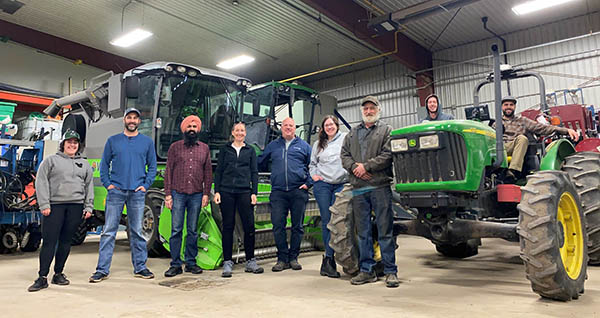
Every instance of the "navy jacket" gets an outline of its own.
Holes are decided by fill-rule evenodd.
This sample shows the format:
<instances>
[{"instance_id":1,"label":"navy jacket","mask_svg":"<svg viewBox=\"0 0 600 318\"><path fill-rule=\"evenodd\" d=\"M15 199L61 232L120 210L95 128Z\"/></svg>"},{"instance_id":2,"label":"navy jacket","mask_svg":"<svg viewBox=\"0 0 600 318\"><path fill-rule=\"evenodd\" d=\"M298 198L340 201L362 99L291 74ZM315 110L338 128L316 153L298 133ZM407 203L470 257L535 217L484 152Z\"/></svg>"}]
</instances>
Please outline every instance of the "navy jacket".
<instances>
[{"instance_id":1,"label":"navy jacket","mask_svg":"<svg viewBox=\"0 0 600 318\"><path fill-rule=\"evenodd\" d=\"M271 185L273 190L289 191L298 188L305 183L308 187L312 186L312 180L309 173L309 167L311 155L311 146L303 140L297 137L293 139L287 151L285 145L285 139L281 137L269 143L262 154L258 157L258 164L262 171L266 170L267 163L271 160Z\"/></svg>"}]
</instances>

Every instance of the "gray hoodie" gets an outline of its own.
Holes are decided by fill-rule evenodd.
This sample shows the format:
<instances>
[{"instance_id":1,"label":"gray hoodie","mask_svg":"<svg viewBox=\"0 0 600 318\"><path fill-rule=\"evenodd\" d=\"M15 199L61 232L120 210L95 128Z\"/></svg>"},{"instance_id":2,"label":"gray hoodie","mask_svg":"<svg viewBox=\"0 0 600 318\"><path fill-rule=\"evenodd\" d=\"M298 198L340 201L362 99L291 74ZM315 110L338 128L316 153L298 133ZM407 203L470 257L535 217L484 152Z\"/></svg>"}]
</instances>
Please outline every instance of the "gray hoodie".
<instances>
[{"instance_id":1,"label":"gray hoodie","mask_svg":"<svg viewBox=\"0 0 600 318\"><path fill-rule=\"evenodd\" d=\"M342 166L340 154L343 141L347 133L342 133L338 132L333 139L329 141L324 149L319 151L317 140L313 145L309 167L311 177L317 175L323 177L323 181L332 184L338 184L347 182L347 171Z\"/></svg>"},{"instance_id":2,"label":"gray hoodie","mask_svg":"<svg viewBox=\"0 0 600 318\"><path fill-rule=\"evenodd\" d=\"M38 170L35 183L37 201L41 211L50 207L50 204L75 203L83 203L85 212L92 212L94 196L93 173L92 169L87 160L78 155L72 158L61 152L54 154L43 160Z\"/></svg>"}]
</instances>

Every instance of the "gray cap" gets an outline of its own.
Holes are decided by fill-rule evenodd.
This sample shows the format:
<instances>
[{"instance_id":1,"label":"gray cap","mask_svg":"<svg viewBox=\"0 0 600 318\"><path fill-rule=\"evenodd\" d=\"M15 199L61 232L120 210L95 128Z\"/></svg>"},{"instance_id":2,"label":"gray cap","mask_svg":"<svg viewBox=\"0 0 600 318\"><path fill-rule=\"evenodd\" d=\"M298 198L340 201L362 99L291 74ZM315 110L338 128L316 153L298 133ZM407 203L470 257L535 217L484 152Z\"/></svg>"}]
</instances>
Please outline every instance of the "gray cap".
<instances>
[{"instance_id":1,"label":"gray cap","mask_svg":"<svg viewBox=\"0 0 600 318\"><path fill-rule=\"evenodd\" d=\"M140 117L141 117L141 112L137 109L132 107L127 109L126 110L124 114L124 116L127 116L129 113L134 112Z\"/></svg>"},{"instance_id":2,"label":"gray cap","mask_svg":"<svg viewBox=\"0 0 600 318\"><path fill-rule=\"evenodd\" d=\"M511 96L506 96L502 98L501 103L502 104L507 101L512 101L516 106L517 102L517 99L515 97Z\"/></svg>"},{"instance_id":3,"label":"gray cap","mask_svg":"<svg viewBox=\"0 0 600 318\"><path fill-rule=\"evenodd\" d=\"M380 106L379 102L377 98L373 96L367 96L363 98L361 102L361 106L364 106L365 103L370 102L374 104L378 107L380 107Z\"/></svg>"}]
</instances>

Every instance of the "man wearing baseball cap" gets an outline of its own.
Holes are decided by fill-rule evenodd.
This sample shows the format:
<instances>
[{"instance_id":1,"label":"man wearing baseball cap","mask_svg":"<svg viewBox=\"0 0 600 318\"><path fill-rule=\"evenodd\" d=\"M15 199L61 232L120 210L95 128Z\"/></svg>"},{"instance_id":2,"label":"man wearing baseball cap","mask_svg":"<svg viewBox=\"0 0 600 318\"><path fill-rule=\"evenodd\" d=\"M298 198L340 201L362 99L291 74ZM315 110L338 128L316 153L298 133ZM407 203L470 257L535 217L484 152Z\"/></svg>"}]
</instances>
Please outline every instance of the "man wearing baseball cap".
<instances>
[{"instance_id":1,"label":"man wearing baseball cap","mask_svg":"<svg viewBox=\"0 0 600 318\"><path fill-rule=\"evenodd\" d=\"M171 234L170 241L171 261L169 269L163 274L167 277L172 277L182 273L181 249L184 220L187 220L186 225L187 232L184 255L185 271L194 274L199 274L203 271L196 263L196 258L198 251L198 239L197 226L200 209L208 205L212 181L212 170L209 146L198 140L198 134L201 129L201 119L193 114L184 118L180 126L185 139L174 142L170 147L167 154L166 173L164 184L166 208L171 209Z\"/></svg>"},{"instance_id":2,"label":"man wearing baseball cap","mask_svg":"<svg viewBox=\"0 0 600 318\"><path fill-rule=\"evenodd\" d=\"M504 128L503 137L504 147L508 155L512 157L505 182L510 183L514 183L521 175L523 165L529 142L527 134L535 134L539 136L545 136L555 132L562 135L568 135L574 140L579 139L579 133L572 129L544 124L540 123L519 115L515 115L515 111L517 99L511 96L507 96L502 99L501 104L503 114L502 121ZM494 129L496 123L493 124Z\"/></svg>"},{"instance_id":3,"label":"man wearing baseball cap","mask_svg":"<svg viewBox=\"0 0 600 318\"><path fill-rule=\"evenodd\" d=\"M381 109L378 99L373 96L367 96L361 101L362 121L358 126L353 127L344 140L340 154L343 168L349 172L349 180L353 188L353 197L352 202L358 234L359 260L360 273L351 279L351 284L358 285L374 282L378 279L374 269L376 263L373 257L374 251L371 237L371 211L375 213L378 236L378 240L381 250L386 286L390 288L399 287L399 281L397 277L397 267L395 263L395 242L393 238L393 215L391 202L392 156L390 145L391 126L380 120Z\"/></svg>"},{"instance_id":4,"label":"man wearing baseball cap","mask_svg":"<svg viewBox=\"0 0 600 318\"><path fill-rule=\"evenodd\" d=\"M105 223L103 227L99 248L99 257L96 272L88 279L92 283L96 283L108 278L115 243L115 239L124 205L127 207L127 215L130 244L135 277L147 279L154 278L154 274L146 267L147 255L146 241L142 234L142 224L145 202L145 193L154 181L157 169L156 155L152 138L138 133L138 127L141 122L141 112L134 108L128 108L124 114L124 132L110 137L106 142L100 166L101 181L108 192L106 199L105 214Z\"/></svg>"}]
</instances>

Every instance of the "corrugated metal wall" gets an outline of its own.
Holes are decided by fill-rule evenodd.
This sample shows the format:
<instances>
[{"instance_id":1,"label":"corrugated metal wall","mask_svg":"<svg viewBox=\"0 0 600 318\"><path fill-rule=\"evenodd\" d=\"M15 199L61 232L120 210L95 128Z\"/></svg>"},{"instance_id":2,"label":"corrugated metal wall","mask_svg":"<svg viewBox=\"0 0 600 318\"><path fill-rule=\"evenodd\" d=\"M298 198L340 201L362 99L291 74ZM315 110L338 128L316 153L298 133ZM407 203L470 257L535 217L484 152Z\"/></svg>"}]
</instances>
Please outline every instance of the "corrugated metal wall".
<instances>
[{"instance_id":1,"label":"corrugated metal wall","mask_svg":"<svg viewBox=\"0 0 600 318\"><path fill-rule=\"evenodd\" d=\"M323 79L306 84L322 93L335 96L338 100L338 109L345 119L352 124L361 121L361 116L359 104L361 98L367 95L375 95L379 100L382 107L382 118L393 127L401 127L418 122L416 113L419 101L415 91L416 83L414 78L406 76L410 73L406 67L395 62L382 64L372 67L341 75Z\"/></svg>"},{"instance_id":2,"label":"corrugated metal wall","mask_svg":"<svg viewBox=\"0 0 600 318\"><path fill-rule=\"evenodd\" d=\"M508 51L524 49L508 55L508 64L531 71L540 72L545 79L547 92L551 91L582 87L585 103L600 107L600 34L589 33L600 30L600 13L596 13L516 32L506 35ZM338 99L340 111L347 120L353 122L360 121L359 103L362 96L372 94L380 98L383 109L382 118L396 128L416 123L418 103L415 79L407 76L412 72L395 62L376 66L337 76L316 80L305 84L317 90L334 96ZM445 112L451 113L457 118L464 118L464 107L472 104L474 86L492 70L492 58L484 58L475 61L434 69L435 91L440 97ZM435 67L487 56L491 54L490 47L496 40L490 39L436 52L433 57ZM519 98L518 111L537 105L539 101L537 80L531 78L511 81L511 93ZM490 111L494 111L492 85L487 85L480 93L480 102L489 103ZM533 47L542 44L575 37L580 38L537 48ZM563 94L557 94L558 105L564 103ZM503 94L507 93L506 85L503 85Z\"/></svg>"}]
</instances>

